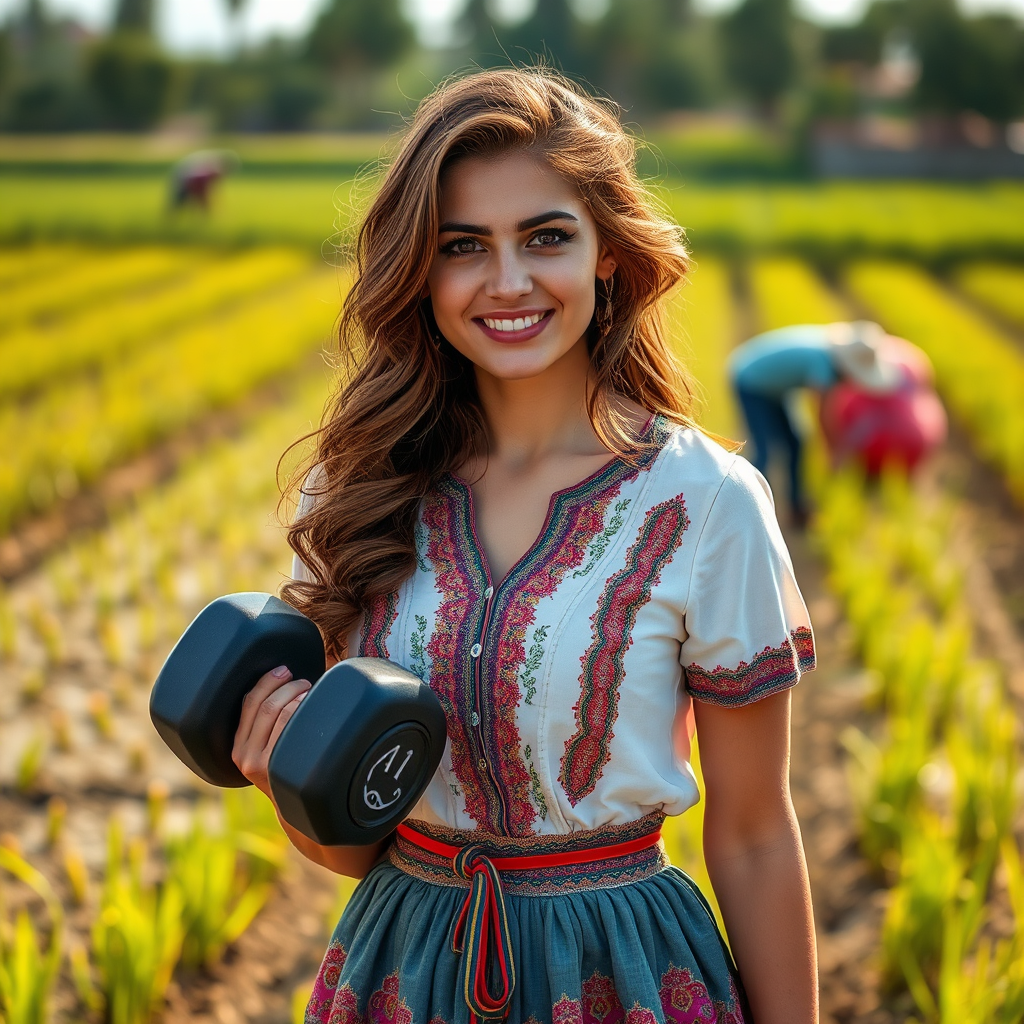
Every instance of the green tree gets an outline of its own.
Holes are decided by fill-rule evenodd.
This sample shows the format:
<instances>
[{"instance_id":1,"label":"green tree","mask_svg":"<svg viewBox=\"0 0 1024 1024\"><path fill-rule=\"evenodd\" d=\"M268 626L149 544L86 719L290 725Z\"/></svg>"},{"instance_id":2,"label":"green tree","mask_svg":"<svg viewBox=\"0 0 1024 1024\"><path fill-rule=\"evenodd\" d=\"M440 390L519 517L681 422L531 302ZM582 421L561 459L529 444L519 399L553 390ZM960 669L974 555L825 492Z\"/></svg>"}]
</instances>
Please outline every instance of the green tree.
<instances>
[{"instance_id":1,"label":"green tree","mask_svg":"<svg viewBox=\"0 0 1024 1024\"><path fill-rule=\"evenodd\" d=\"M796 68L796 56L792 38L792 14L789 0L744 0L740 7L722 19L721 42L726 73L733 84L756 104L763 115L773 117L779 98L792 82Z\"/></svg>"},{"instance_id":2,"label":"green tree","mask_svg":"<svg viewBox=\"0 0 1024 1024\"><path fill-rule=\"evenodd\" d=\"M123 31L144 33L148 35L153 33L155 9L154 0L118 0L114 20L114 33Z\"/></svg>"},{"instance_id":3,"label":"green tree","mask_svg":"<svg viewBox=\"0 0 1024 1024\"><path fill-rule=\"evenodd\" d=\"M1009 17L992 15L971 19L963 18L953 0L917 0L909 14L914 48L920 61L920 76L915 89L915 101L920 108L948 114L971 110L999 122L1006 122L1021 112L1024 95L1024 77L1020 68L1024 51L1024 31Z\"/></svg>"},{"instance_id":4,"label":"green tree","mask_svg":"<svg viewBox=\"0 0 1024 1024\"><path fill-rule=\"evenodd\" d=\"M308 38L308 55L317 62L336 71L353 71L363 68L388 66L405 54L414 42L412 27L403 15L399 0L331 0L316 20Z\"/></svg>"},{"instance_id":5,"label":"green tree","mask_svg":"<svg viewBox=\"0 0 1024 1024\"><path fill-rule=\"evenodd\" d=\"M167 110L174 84L175 66L158 48L152 38L142 33L121 31L103 40L91 52L87 74L88 80L102 107L105 116L112 126L128 130L142 130L152 127Z\"/></svg>"}]
</instances>

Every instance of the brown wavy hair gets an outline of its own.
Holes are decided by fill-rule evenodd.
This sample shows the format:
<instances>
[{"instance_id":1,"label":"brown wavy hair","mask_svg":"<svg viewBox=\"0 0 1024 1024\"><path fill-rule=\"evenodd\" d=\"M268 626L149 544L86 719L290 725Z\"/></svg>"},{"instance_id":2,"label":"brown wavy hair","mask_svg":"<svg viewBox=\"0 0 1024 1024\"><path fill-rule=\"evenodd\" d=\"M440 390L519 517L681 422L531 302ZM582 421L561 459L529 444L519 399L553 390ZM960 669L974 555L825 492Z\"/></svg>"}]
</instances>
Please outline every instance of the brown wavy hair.
<instances>
[{"instance_id":1,"label":"brown wavy hair","mask_svg":"<svg viewBox=\"0 0 1024 1024\"><path fill-rule=\"evenodd\" d=\"M301 491L299 512L288 532L289 542L314 579L284 583L282 596L318 623L332 657L346 657L348 633L375 602L394 593L415 569L414 529L419 503L442 475L487 450L487 426L478 398L472 364L437 334L429 302L421 298L437 245L442 176L460 157L526 150L535 154L576 186L595 220L601 240L616 256L612 330L602 336L593 322L589 332L593 385L587 400L595 432L612 453L635 458L638 443L622 410L621 395L652 412L692 426L693 393L687 372L664 340L660 300L687 273L688 259L680 227L663 215L635 171L636 142L622 127L614 103L593 97L551 69L510 68L479 72L447 82L421 102L365 216L356 242L354 281L343 305L338 332L341 366L309 459L292 480L290 492Z\"/></svg>"}]
</instances>

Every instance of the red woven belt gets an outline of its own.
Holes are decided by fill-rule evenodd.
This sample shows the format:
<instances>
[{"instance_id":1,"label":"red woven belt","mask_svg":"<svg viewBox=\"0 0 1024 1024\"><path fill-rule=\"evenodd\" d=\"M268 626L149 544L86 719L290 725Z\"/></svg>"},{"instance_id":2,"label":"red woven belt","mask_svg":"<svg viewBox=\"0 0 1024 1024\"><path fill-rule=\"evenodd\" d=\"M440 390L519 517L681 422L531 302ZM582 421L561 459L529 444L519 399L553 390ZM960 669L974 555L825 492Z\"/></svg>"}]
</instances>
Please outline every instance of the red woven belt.
<instances>
[{"instance_id":1,"label":"red woven belt","mask_svg":"<svg viewBox=\"0 0 1024 1024\"><path fill-rule=\"evenodd\" d=\"M463 991L473 1022L502 1021L507 1015L515 985L515 967L512 955L503 890L498 872L587 864L614 859L656 846L660 841L660 829L639 838L610 845L579 848L558 853L542 853L513 856L488 856L483 846L469 845L461 847L436 840L403 823L397 830L402 839L430 853L451 858L455 873L470 882L470 891L452 927L452 950L462 957L460 971Z\"/></svg>"}]
</instances>

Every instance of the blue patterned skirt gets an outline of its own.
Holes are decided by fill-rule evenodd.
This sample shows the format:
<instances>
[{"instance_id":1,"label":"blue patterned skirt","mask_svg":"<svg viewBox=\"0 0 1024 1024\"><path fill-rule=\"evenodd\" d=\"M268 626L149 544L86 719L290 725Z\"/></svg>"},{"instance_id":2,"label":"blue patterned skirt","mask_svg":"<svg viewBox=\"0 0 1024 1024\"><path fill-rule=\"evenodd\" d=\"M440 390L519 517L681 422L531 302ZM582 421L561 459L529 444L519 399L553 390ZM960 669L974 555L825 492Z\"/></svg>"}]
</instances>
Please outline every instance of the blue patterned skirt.
<instances>
[{"instance_id":1,"label":"blue patterned skirt","mask_svg":"<svg viewBox=\"0 0 1024 1024\"><path fill-rule=\"evenodd\" d=\"M730 955L703 895L684 873L668 864L659 836L660 814L634 822L566 836L502 837L413 822L406 823L385 855L358 886L335 929L306 1010L305 1024L477 1024L504 1020L511 1024L744 1024L749 1020ZM542 865L523 867L524 857Z\"/></svg>"}]
</instances>

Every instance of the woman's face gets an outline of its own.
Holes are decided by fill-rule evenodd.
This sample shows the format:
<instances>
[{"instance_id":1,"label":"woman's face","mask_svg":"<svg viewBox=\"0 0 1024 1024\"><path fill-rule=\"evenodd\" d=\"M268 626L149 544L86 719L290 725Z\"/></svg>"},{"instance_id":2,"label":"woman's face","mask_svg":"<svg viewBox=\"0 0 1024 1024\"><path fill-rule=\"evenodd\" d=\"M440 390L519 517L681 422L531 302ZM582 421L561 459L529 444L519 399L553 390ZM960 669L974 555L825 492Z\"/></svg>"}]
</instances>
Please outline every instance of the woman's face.
<instances>
[{"instance_id":1,"label":"woman's face","mask_svg":"<svg viewBox=\"0 0 1024 1024\"><path fill-rule=\"evenodd\" d=\"M501 379L514 380L538 376L578 345L583 346L595 305L595 278L608 279L615 269L614 260L602 244L594 220L575 188L540 159L522 151L491 157L465 157L448 169L442 181L440 233L427 285L437 326L446 339L481 371Z\"/></svg>"}]
</instances>

